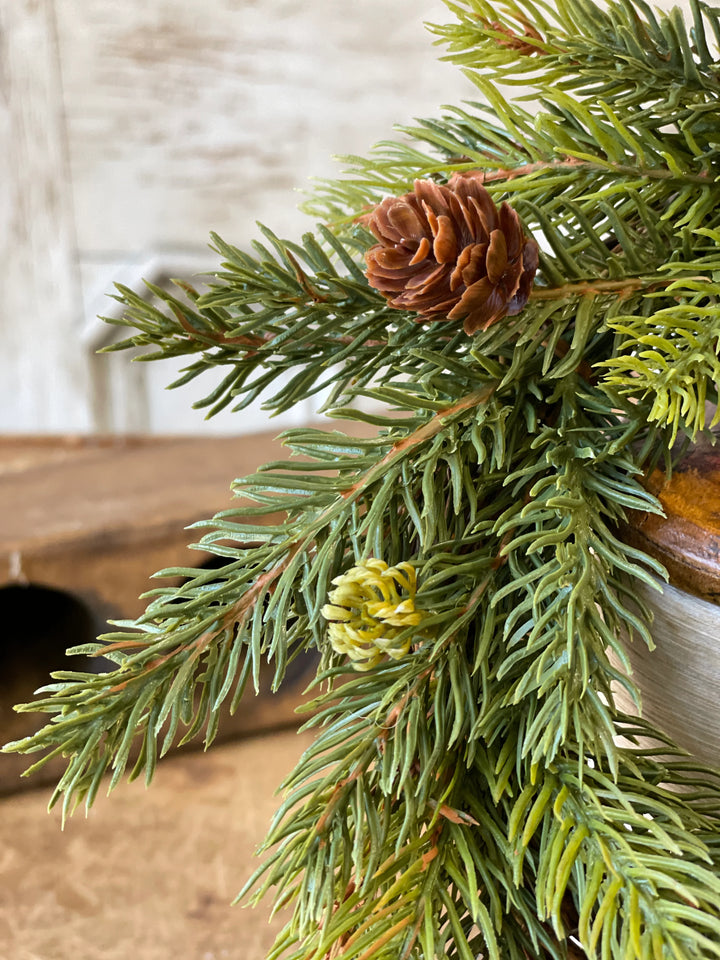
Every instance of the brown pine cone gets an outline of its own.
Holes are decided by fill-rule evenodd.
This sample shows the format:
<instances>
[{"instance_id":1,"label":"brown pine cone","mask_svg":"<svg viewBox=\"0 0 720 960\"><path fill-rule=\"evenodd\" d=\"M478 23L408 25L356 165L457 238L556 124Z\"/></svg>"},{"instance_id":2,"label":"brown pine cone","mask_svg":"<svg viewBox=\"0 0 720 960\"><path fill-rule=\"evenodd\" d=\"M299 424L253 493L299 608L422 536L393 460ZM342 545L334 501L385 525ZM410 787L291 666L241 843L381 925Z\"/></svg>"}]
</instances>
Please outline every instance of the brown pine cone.
<instances>
[{"instance_id":1,"label":"brown pine cone","mask_svg":"<svg viewBox=\"0 0 720 960\"><path fill-rule=\"evenodd\" d=\"M527 302L538 265L538 247L535 241L525 236L516 212L504 202L498 209L476 175L455 175L445 187L427 179L415 181L414 192L398 198L386 197L365 221L379 242L366 253L367 275L370 284L386 296L393 307L413 311L430 320L464 320L464 330L469 335L489 327L504 317L519 313Z\"/></svg>"}]
</instances>

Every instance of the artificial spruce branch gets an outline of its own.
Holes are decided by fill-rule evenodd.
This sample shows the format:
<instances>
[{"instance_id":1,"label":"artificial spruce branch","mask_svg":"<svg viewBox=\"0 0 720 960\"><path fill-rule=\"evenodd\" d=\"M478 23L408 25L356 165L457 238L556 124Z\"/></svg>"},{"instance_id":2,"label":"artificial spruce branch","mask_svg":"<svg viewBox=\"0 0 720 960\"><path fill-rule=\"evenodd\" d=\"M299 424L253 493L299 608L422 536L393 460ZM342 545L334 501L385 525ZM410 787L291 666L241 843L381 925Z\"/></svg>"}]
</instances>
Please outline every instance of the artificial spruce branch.
<instances>
[{"instance_id":1,"label":"artificial spruce branch","mask_svg":"<svg viewBox=\"0 0 720 960\"><path fill-rule=\"evenodd\" d=\"M294 908L270 955L275 960L434 960L440 958L511 960L705 960L720 956L720 779L643 720L626 643L654 644L651 619L635 588L662 582L663 567L622 540L630 512L662 512L645 483L652 470L671 470L680 451L714 426L720 379L720 8L691 0L691 21L654 12L644 0L454 1L452 23L434 28L449 57L467 71L482 98L402 129L405 138L349 159L344 177L318 185L307 206L322 222L296 244L265 229L249 253L213 238L223 264L202 291L182 282L174 292L151 286L150 301L119 287L134 334L115 348L142 347L145 360L184 356L189 364L176 387L223 368L224 377L197 406L242 409L259 396L276 412L329 388L325 414L375 426L373 438L304 427L282 435L291 456L234 483L238 505L199 525L201 548L225 559L218 571L166 570L157 576L186 578L183 586L153 589L145 615L83 651L108 656L116 668L105 675L60 673L28 709L48 712L52 720L33 737L5 749L66 756L69 764L54 796L68 812L129 773L151 779L157 760L177 739L216 735L220 705L236 704L268 658L279 685L291 658L310 648L322 654L306 725L317 737L290 775L258 869L245 888ZM497 84L530 86L534 107L508 100Z\"/></svg>"}]
</instances>

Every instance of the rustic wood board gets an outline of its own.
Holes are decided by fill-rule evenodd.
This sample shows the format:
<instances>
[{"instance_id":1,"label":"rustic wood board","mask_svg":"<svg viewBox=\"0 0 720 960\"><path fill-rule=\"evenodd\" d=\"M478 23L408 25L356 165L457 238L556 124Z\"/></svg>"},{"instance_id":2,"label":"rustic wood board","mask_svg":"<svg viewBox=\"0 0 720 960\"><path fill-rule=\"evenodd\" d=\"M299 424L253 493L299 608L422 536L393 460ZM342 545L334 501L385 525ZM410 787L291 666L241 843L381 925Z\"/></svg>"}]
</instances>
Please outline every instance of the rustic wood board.
<instances>
[{"instance_id":1,"label":"rustic wood board","mask_svg":"<svg viewBox=\"0 0 720 960\"><path fill-rule=\"evenodd\" d=\"M214 748L209 754L176 755L161 762L155 779L147 793L139 783L121 785L109 799L100 796L87 821L79 812L61 832L58 812L46 813L47 794L42 790L0 800L0 960L168 960L262 960L279 925L268 926L270 902L252 910L229 905L258 862L252 856L265 834L278 801L273 792L311 741L310 735L287 732Z\"/></svg>"},{"instance_id":2,"label":"rustic wood board","mask_svg":"<svg viewBox=\"0 0 720 960\"><path fill-rule=\"evenodd\" d=\"M0 438L0 580L25 580L87 593L94 591L127 616L134 616L144 608L136 595L149 586L147 578L157 569L152 563L165 555L165 565L199 565L204 557L184 549L200 535L183 528L232 505L231 480L253 471L264 462L283 454L280 445L267 434L245 438L142 438L45 440Z\"/></svg>"},{"instance_id":3,"label":"rustic wood board","mask_svg":"<svg viewBox=\"0 0 720 960\"><path fill-rule=\"evenodd\" d=\"M96 261L122 251L202 249L211 228L239 245L256 235L255 219L297 236L313 224L296 211L295 189L306 185L308 178L337 172L330 155L367 151L375 140L392 135L392 124L437 111L439 104L474 95L474 89L460 71L440 61L422 21L447 22L448 14L440 0L372 0L339 6L334 0L313 0L305 4L284 0L208 0L201 6L191 0L127 0L55 0L78 239L82 258Z\"/></svg>"},{"instance_id":4,"label":"rustic wood board","mask_svg":"<svg viewBox=\"0 0 720 960\"><path fill-rule=\"evenodd\" d=\"M244 249L257 234L256 219L294 240L315 224L297 211L295 188L306 188L310 176L338 175L341 168L330 160L332 154L367 153L374 141L395 136L392 125L439 114L442 104L477 99L480 93L458 69L444 62L422 22L447 22L450 16L441 0L373 0L340 4L335 0L203 0L0 0L0 55L3 66L0 103L1 265L3 295L0 304L0 431L139 430L161 433L199 428L199 412L190 410L189 391L162 392L177 371L171 364L129 365L126 355L97 358L84 331L109 304L102 295L118 279L140 291L149 264L164 264L173 276L202 272L209 261L205 243L212 229ZM243 429L268 429L267 414L257 403L243 418ZM210 424L210 430L235 431L237 420L225 410ZM178 257L188 266L175 272Z\"/></svg>"},{"instance_id":5,"label":"rustic wood board","mask_svg":"<svg viewBox=\"0 0 720 960\"><path fill-rule=\"evenodd\" d=\"M111 291L115 279L139 289L148 263L162 261L174 277L200 272L208 265L207 239L213 229L244 249L257 234L256 219L295 239L315 224L297 211L297 188L307 186L308 177L339 173L332 153L366 152L375 140L392 135L392 124L437 111L439 104L473 96L473 87L460 71L439 61L422 21L448 18L441 0L373 0L340 6L333 0L314 0L305 4L283 0L151 0L0 0L0 50L3 66L0 103L0 172L4 195L0 206L3 296L0 305L0 431L139 430L158 433L197 429L200 415L189 409L188 390L165 394L155 386L160 375L163 386L177 375L171 364L129 365L126 356L96 358L82 332L110 303L98 294ZM257 403L244 417L242 429L269 429L267 414ZM237 430L237 420L224 410L209 429ZM189 266L176 273L178 257Z\"/></svg>"},{"instance_id":6,"label":"rustic wood board","mask_svg":"<svg viewBox=\"0 0 720 960\"><path fill-rule=\"evenodd\" d=\"M2 282L0 309L0 429L14 432L37 429L56 431L64 429L88 430L90 425L87 359L76 340L81 320L79 263L76 255L73 205L68 159L62 87L56 38L53 0L1 0L0 5L0 58L3 66L0 81L0 182L0 275Z\"/></svg>"},{"instance_id":7,"label":"rustic wood board","mask_svg":"<svg viewBox=\"0 0 720 960\"><path fill-rule=\"evenodd\" d=\"M161 582L148 579L158 569L176 566L199 567L208 555L187 548L200 534L184 528L232 505L231 479L255 471L263 462L283 456L282 446L269 434L251 437L203 439L193 438L56 439L0 438L0 588L16 582L56 588L81 601L97 620L91 636L73 636L56 649L44 642L32 610L28 609L34 639L21 663L21 651L2 649L4 669L0 674L0 743L26 737L40 725L41 714L15 714L12 705L32 699L33 691L49 681L49 671L63 668L63 649L105 631L105 620L139 616L145 605L138 595ZM278 695L269 693L270 669L263 674L261 697L255 699L250 691L234 717L225 716L221 729L225 736L252 733L296 723L294 712L313 666L311 658L299 663ZM29 758L14 754L0 756L0 793L28 786L18 775L29 766ZM63 763L56 760L41 772L44 779L54 779ZM15 646L31 639L24 627L12 641ZM28 592L28 604L35 602Z\"/></svg>"}]
</instances>

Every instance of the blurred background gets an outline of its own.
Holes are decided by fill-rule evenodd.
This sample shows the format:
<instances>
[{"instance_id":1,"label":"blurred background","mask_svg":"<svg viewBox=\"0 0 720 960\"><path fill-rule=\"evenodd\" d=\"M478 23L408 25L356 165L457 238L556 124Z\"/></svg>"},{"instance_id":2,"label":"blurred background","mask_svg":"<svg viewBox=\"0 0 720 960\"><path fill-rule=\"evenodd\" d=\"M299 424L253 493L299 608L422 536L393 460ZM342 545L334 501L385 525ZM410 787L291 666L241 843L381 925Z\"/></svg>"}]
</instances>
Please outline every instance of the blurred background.
<instances>
[{"instance_id":1,"label":"blurred background","mask_svg":"<svg viewBox=\"0 0 720 960\"><path fill-rule=\"evenodd\" d=\"M392 124L436 113L440 104L472 96L473 88L457 69L439 61L423 21L443 22L450 16L440 0L364 0L360 3L317 0L129 0L0 0L3 96L0 102L0 268L3 290L0 300L0 433L237 432L239 419L228 412L207 423L190 405L210 383L170 392L163 390L176 373L168 364L132 364L127 353L97 357L96 350L123 332L96 319L114 309L108 295L115 280L141 291L143 277L159 283L171 276L187 278L219 263L207 246L210 230L242 249L257 235L255 220L261 220L282 236L297 238L314 224L296 209L310 177L338 174L332 154L365 153L375 141L392 135ZM267 418L257 409L242 417L242 431L267 430ZM272 427L305 420L313 411L303 406Z\"/></svg>"}]
</instances>

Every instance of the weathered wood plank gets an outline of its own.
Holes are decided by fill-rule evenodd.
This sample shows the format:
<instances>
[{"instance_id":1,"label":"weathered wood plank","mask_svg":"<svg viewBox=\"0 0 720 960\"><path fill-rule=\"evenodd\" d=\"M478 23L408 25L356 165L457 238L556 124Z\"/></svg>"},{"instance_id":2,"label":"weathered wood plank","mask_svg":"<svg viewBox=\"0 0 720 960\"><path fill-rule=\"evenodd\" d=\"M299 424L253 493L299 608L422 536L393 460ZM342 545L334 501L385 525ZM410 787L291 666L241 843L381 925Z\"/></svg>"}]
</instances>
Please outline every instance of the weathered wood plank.
<instances>
[{"instance_id":1,"label":"weathered wood plank","mask_svg":"<svg viewBox=\"0 0 720 960\"><path fill-rule=\"evenodd\" d=\"M211 0L199 6L194 0L133 0L119 5L113 0L56 0L67 105L67 125L74 184L80 250L89 257L105 252L190 248L202 249L210 228L243 245L255 232L255 219L265 220L279 232L306 230L309 222L295 211L294 188L305 185L309 177L334 172L331 153L365 152L378 138L390 135L392 124L437 111L439 104L471 95L473 88L457 69L439 62L422 20L448 18L440 0L374 0L340 5L334 0L314 0L310 2Z\"/></svg>"},{"instance_id":2,"label":"weathered wood plank","mask_svg":"<svg viewBox=\"0 0 720 960\"><path fill-rule=\"evenodd\" d=\"M161 582L148 579L157 570L169 567L199 567L209 558L205 552L187 549L200 535L186 527L232 505L231 479L254 472L263 463L283 457L283 449L270 433L249 438L60 439L0 438L0 620L4 626L0 651L0 743L26 736L39 726L38 714L13 714L12 704L29 701L35 689L48 682L50 671L62 668L65 648L91 641L106 629L105 620L137 617L146 607L139 595ZM221 736L265 730L295 722L294 711L314 665L312 656L295 660L281 693L270 695L271 666L261 674L262 696L247 695L234 717L222 716ZM17 777L29 764L26 757L10 755L0 757L0 794L28 784ZM68 610L63 600L46 602L31 590L17 589L27 584L62 591L61 597L80 602L80 611ZM53 778L62 764L56 762L42 773ZM77 669L92 669L96 661L72 665ZM363 425L353 424L348 427L361 434Z\"/></svg>"},{"instance_id":3,"label":"weathered wood plank","mask_svg":"<svg viewBox=\"0 0 720 960\"><path fill-rule=\"evenodd\" d=\"M302 4L281 0L150 0L0 0L4 92L0 105L0 154L3 293L0 320L0 431L114 430L190 431L200 426L201 414L190 409L191 390L166 395L161 387L174 378L170 366L131 367L127 356L94 358L78 339L81 327L98 308L97 285L107 290L128 265L138 265L130 285L139 285L143 263L182 256L200 270L209 262L204 240L212 228L243 247L256 234L255 219L264 220L281 234L296 236L313 224L296 211L292 190L306 185L308 177L337 173L331 153L366 153L373 141L391 135L392 123L438 112L439 105L475 97L476 91L455 67L440 63L421 22L450 17L441 0L368 0L353 4L315 0ZM267 429L268 419L259 404L239 418L225 411L207 427L208 432ZM309 415L309 404L286 416L282 422Z\"/></svg>"},{"instance_id":4,"label":"weathered wood plank","mask_svg":"<svg viewBox=\"0 0 720 960\"><path fill-rule=\"evenodd\" d=\"M87 386L87 362L76 341L82 317L79 277L75 253L72 196L65 153L64 110L51 0L4 0L0 5L0 58L3 64L0 104L0 261L3 267L3 288L0 300L0 430L10 432L33 430L87 430L91 425Z\"/></svg>"},{"instance_id":5,"label":"weathered wood plank","mask_svg":"<svg viewBox=\"0 0 720 960\"><path fill-rule=\"evenodd\" d=\"M263 3L211 0L200 8L194 2L171 0L117 4L110 0L56 0L67 101L67 124L88 319L111 306L107 299L88 295L120 278L138 291L149 264L166 265L172 276L186 276L218 261L204 247L211 228L243 247L257 234L255 219L266 221L279 233L296 237L313 224L297 211L294 189L305 186L309 177L337 172L331 153L365 152L375 140L390 135L393 123L436 111L439 104L472 94L472 87L455 68L438 62L422 20L448 17L440 0L399 0L389 5L379 0L339 7L333 0L316 0L304 5L275 0ZM199 386L168 393L162 388L178 375L179 364L131 366L127 354L92 360L92 405L101 430L226 433L238 429L240 418L227 409L205 425L202 412L189 408ZM242 414L241 430L254 431L306 421L318 405L306 403L270 422L259 401ZM184 258L188 268L178 274L171 265Z\"/></svg>"},{"instance_id":6,"label":"weathered wood plank","mask_svg":"<svg viewBox=\"0 0 720 960\"><path fill-rule=\"evenodd\" d=\"M187 437L60 439L0 438L0 583L29 582L66 590L111 609L120 617L139 616L146 604L137 597L152 586L148 579L160 567L202 565L208 555L187 547L201 536L187 527L233 505L232 479L255 472L258 467L287 453L272 433L244 437L204 438ZM360 423L343 425L356 434L367 432Z\"/></svg>"}]
</instances>

